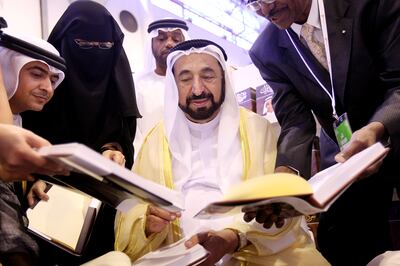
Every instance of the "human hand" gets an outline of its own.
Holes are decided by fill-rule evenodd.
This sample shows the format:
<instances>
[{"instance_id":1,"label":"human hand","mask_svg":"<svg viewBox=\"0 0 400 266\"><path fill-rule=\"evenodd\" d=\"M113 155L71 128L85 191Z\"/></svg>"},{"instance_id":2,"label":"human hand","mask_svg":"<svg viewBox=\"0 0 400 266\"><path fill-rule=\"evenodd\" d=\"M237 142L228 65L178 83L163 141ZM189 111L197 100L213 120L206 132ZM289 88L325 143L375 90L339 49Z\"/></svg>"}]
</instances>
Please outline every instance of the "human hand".
<instances>
[{"instance_id":1,"label":"human hand","mask_svg":"<svg viewBox=\"0 0 400 266\"><path fill-rule=\"evenodd\" d=\"M256 207L258 208L250 207L244 207L241 212L245 212L243 218L245 222L251 222L254 218L257 223L263 224L263 227L267 229L272 227L273 223L277 228L281 228L284 224L285 223L285 219L281 214L281 208L279 204L275 204L274 203L266 205Z\"/></svg>"},{"instance_id":2,"label":"human hand","mask_svg":"<svg viewBox=\"0 0 400 266\"><path fill-rule=\"evenodd\" d=\"M277 173L288 173L298 175L300 175L298 171L296 172L294 168L291 168L287 166L279 166L275 168L274 172Z\"/></svg>"},{"instance_id":3,"label":"human hand","mask_svg":"<svg viewBox=\"0 0 400 266\"><path fill-rule=\"evenodd\" d=\"M146 236L149 236L154 233L158 233L162 231L168 224L176 219L176 218L181 216L181 212L171 212L155 206L153 205L149 205L147 210L146 217L146 221L145 230Z\"/></svg>"},{"instance_id":4,"label":"human hand","mask_svg":"<svg viewBox=\"0 0 400 266\"><path fill-rule=\"evenodd\" d=\"M68 175L69 173L63 165L39 155L35 149L38 148L51 145L48 141L29 131L19 127L11 125L0 124L0 180L7 182L21 180L33 180L33 177L29 175L33 173L48 175Z\"/></svg>"},{"instance_id":5,"label":"human hand","mask_svg":"<svg viewBox=\"0 0 400 266\"><path fill-rule=\"evenodd\" d=\"M274 223L277 228L281 228L285 222L285 217L281 215L281 208L279 204L271 204L255 207L244 207L241 211L245 213L243 217L245 222L251 222L254 218L257 223L263 224L263 227L267 229L271 228ZM275 173L282 173L299 174L292 169L286 166L279 166L275 168Z\"/></svg>"},{"instance_id":6,"label":"human hand","mask_svg":"<svg viewBox=\"0 0 400 266\"><path fill-rule=\"evenodd\" d=\"M352 156L357 153L365 149L379 141L385 134L385 129L383 124L379 122L372 122L366 126L354 132L349 143L345 147L342 151L335 156L335 160L338 162L343 162L347 160ZM379 169L382 163L384 158L390 150L387 147L386 152L382 158L366 169L360 177L360 178L364 178L376 173Z\"/></svg>"},{"instance_id":7,"label":"human hand","mask_svg":"<svg viewBox=\"0 0 400 266\"><path fill-rule=\"evenodd\" d=\"M40 200L48 201L49 197L45 192L47 185L44 181L40 180L37 180L32 187L29 192L27 196L28 203L31 208Z\"/></svg>"},{"instance_id":8,"label":"human hand","mask_svg":"<svg viewBox=\"0 0 400 266\"><path fill-rule=\"evenodd\" d=\"M115 150L105 150L102 154L102 155L111 160L117 163L122 166L125 166L125 161L126 163L125 157L122 153L122 152Z\"/></svg>"},{"instance_id":9,"label":"human hand","mask_svg":"<svg viewBox=\"0 0 400 266\"><path fill-rule=\"evenodd\" d=\"M190 248L198 244L202 245L210 254L206 260L199 265L203 266L210 265L215 265L223 256L227 254L232 253L236 250L239 244L239 237L236 232L230 229L226 229L218 231L208 231L199 233L193 236L185 242L185 247Z\"/></svg>"}]
</instances>

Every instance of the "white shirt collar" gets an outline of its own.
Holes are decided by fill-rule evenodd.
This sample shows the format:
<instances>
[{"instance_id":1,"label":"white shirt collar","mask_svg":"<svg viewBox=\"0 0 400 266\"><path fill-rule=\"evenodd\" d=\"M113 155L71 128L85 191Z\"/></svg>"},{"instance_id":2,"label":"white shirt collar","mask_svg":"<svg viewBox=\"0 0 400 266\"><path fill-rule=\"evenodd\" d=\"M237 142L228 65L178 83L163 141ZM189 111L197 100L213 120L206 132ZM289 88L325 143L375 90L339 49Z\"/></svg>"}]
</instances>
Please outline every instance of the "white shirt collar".
<instances>
[{"instance_id":1,"label":"white shirt collar","mask_svg":"<svg viewBox=\"0 0 400 266\"><path fill-rule=\"evenodd\" d=\"M305 22L319 29L321 29L320 16L320 14L318 6L318 0L312 0L312 2L309 15L307 21ZM300 39L300 33L302 25L300 24L293 23L291 27L299 37Z\"/></svg>"}]
</instances>

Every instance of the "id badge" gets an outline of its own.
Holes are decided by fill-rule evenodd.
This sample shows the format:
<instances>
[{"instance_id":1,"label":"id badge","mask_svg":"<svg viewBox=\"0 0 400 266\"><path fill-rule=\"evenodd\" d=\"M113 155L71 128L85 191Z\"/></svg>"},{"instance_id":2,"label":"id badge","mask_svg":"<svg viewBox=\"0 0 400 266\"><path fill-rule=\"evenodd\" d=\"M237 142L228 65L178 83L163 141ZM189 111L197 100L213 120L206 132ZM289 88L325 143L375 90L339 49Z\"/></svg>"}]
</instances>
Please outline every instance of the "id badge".
<instances>
[{"instance_id":1,"label":"id badge","mask_svg":"<svg viewBox=\"0 0 400 266\"><path fill-rule=\"evenodd\" d=\"M333 124L334 130L336 137L338 143L341 150L343 150L345 146L350 140L352 135L352 131L348 120L347 113L343 113Z\"/></svg>"}]
</instances>

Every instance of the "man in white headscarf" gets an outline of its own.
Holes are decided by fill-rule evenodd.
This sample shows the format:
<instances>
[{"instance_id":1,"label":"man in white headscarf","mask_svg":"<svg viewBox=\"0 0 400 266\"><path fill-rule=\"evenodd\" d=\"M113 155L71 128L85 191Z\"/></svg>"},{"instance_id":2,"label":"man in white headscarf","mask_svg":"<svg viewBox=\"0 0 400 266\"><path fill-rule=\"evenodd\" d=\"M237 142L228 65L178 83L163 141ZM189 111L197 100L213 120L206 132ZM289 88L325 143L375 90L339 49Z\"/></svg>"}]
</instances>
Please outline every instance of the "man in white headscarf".
<instances>
[{"instance_id":1,"label":"man in white headscarf","mask_svg":"<svg viewBox=\"0 0 400 266\"><path fill-rule=\"evenodd\" d=\"M134 165L134 171L151 180L181 192L185 198L185 210L181 213L174 213L146 203L140 204L126 213L119 213L116 218L115 230L116 239L115 248L128 254L133 261L149 252L184 237L193 237L185 244L188 248L199 242L211 253L205 265L213 265L217 262L224 265L237 265L241 262L246 262L250 265L329 265L316 249L307 229L302 227L303 217L288 219L279 225L266 229L257 223L244 223L242 215L211 221L193 219L193 215L210 202L219 200L233 186L247 179L274 172L277 138L279 129L260 116L238 106L226 67L226 54L220 46L207 40L191 40L177 45L168 56L164 113L164 120L153 128L145 140Z\"/></svg>"},{"instance_id":2,"label":"man in white headscarf","mask_svg":"<svg viewBox=\"0 0 400 266\"><path fill-rule=\"evenodd\" d=\"M49 43L39 38L14 34L10 35L1 33L0 44L0 64L3 75L4 86L13 116L14 125L21 127L23 122L19 113L29 110L40 111L47 102L51 99L54 90L62 81L64 77L64 73L60 68L65 68L65 65L57 50ZM0 180L0 233L2 240L0 243L0 262L4 265L36 265L38 257L38 247L36 243L26 232L27 218L23 215L24 211L21 203L23 195L21 183L7 183ZM47 197L42 195L37 195L40 197Z\"/></svg>"},{"instance_id":3,"label":"man in white headscarf","mask_svg":"<svg viewBox=\"0 0 400 266\"><path fill-rule=\"evenodd\" d=\"M166 67L166 59L169 52L174 46L184 41L189 39L187 32L188 28L186 22L178 19L163 19L157 20L149 24L148 29L148 35L145 50L146 59L143 74L138 77L135 81L136 95L137 105L143 118L137 120L137 128L134 143L136 154L139 150L144 138L150 129L154 127L156 123L162 119L162 115L164 102L164 98Z\"/></svg>"},{"instance_id":4,"label":"man in white headscarf","mask_svg":"<svg viewBox=\"0 0 400 266\"><path fill-rule=\"evenodd\" d=\"M14 125L22 126L22 120L19 113L29 110L38 111L42 110L43 106L50 100L56 87L61 83L65 76L63 71L50 64L42 59L38 59L6 47L0 45L0 62L3 73L4 84L11 109L13 115ZM59 56L58 51L49 43L41 39L28 36L18 36L20 38L34 47L41 49L54 56ZM15 32L12 36L17 36Z\"/></svg>"}]
</instances>

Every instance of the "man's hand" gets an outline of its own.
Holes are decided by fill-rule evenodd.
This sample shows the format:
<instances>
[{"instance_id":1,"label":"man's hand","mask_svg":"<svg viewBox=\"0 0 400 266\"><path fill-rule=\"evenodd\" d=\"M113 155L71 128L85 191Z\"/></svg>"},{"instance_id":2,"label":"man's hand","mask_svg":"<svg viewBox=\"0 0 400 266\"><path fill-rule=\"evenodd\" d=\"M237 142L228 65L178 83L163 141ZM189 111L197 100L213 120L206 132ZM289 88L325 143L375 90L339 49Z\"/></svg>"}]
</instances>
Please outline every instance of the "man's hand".
<instances>
[{"instance_id":1,"label":"man's hand","mask_svg":"<svg viewBox=\"0 0 400 266\"><path fill-rule=\"evenodd\" d=\"M254 218L257 223L263 224L263 227L267 229L272 227L274 223L277 228L281 228L284 225L285 221L284 217L280 215L281 213L281 209L279 204L271 204L269 205L261 206L256 209L252 208L248 208L244 207L241 211L245 213L243 217L245 222L251 222ZM290 168L285 166L279 166L275 169L275 173L284 173L299 174Z\"/></svg>"},{"instance_id":2,"label":"man's hand","mask_svg":"<svg viewBox=\"0 0 400 266\"><path fill-rule=\"evenodd\" d=\"M124 155L123 156L122 152L115 150L105 150L102 154L102 155L111 160L117 163L122 166L125 166L125 162L126 162Z\"/></svg>"},{"instance_id":3,"label":"man's hand","mask_svg":"<svg viewBox=\"0 0 400 266\"><path fill-rule=\"evenodd\" d=\"M284 225L285 221L284 217L280 215L281 211L280 205L272 203L272 204L257 207L256 210L253 208L247 208L245 207L241 210L246 213L244 214L243 218L245 222L251 222L254 218L257 223L263 224L263 227L267 229L272 227L274 223L277 228L281 228Z\"/></svg>"},{"instance_id":4,"label":"man's hand","mask_svg":"<svg viewBox=\"0 0 400 266\"><path fill-rule=\"evenodd\" d=\"M50 143L46 140L25 129L11 125L0 124L0 179L6 182L21 180L33 180L30 174L34 173L48 175L68 175L69 173L65 167L38 154L35 149L41 147L50 145Z\"/></svg>"},{"instance_id":5,"label":"man's hand","mask_svg":"<svg viewBox=\"0 0 400 266\"><path fill-rule=\"evenodd\" d=\"M366 126L354 132L349 143L347 145L342 151L335 156L335 160L338 162L343 162L349 159L350 157L359 152L374 144L382 139L385 133L385 128L383 124L379 122L372 122ZM383 161L383 159L389 151L388 148L386 154L378 161L372 165L364 171L360 178L368 177L378 171Z\"/></svg>"},{"instance_id":6,"label":"man's hand","mask_svg":"<svg viewBox=\"0 0 400 266\"><path fill-rule=\"evenodd\" d=\"M176 219L176 218L181 216L181 212L170 212L161 208L157 207L153 205L149 205L147 210L146 219L146 223L145 230L146 236L149 236L154 233L158 233L162 231L168 224Z\"/></svg>"},{"instance_id":7,"label":"man's hand","mask_svg":"<svg viewBox=\"0 0 400 266\"><path fill-rule=\"evenodd\" d=\"M236 250L239 244L239 238L236 232L230 229L226 229L219 231L212 231L202 232L195 235L185 242L185 247L190 248L198 244L202 245L210 254L208 258L204 262L198 265L204 266L209 265L215 265L223 256L227 254L232 253Z\"/></svg>"},{"instance_id":8,"label":"man's hand","mask_svg":"<svg viewBox=\"0 0 400 266\"><path fill-rule=\"evenodd\" d=\"M27 196L28 203L31 208L40 200L48 201L49 197L46 193L45 191L46 187L47 186L45 182L41 180L37 180L39 181L36 181L30 190Z\"/></svg>"}]
</instances>

